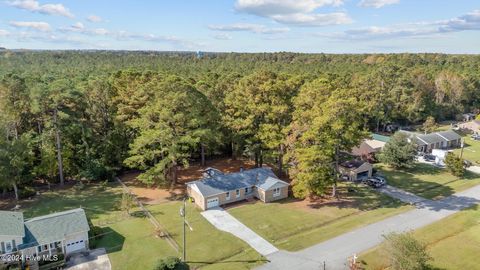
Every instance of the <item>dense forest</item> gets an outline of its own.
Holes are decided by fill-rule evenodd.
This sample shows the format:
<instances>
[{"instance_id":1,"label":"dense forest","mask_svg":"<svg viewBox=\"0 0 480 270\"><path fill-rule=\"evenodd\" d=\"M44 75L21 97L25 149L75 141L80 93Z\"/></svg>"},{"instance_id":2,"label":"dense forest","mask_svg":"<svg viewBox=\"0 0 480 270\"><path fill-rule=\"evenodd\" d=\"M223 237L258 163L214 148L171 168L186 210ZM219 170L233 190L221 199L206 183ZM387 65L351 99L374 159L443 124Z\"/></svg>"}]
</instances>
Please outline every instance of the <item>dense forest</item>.
<instances>
[{"instance_id":1,"label":"dense forest","mask_svg":"<svg viewBox=\"0 0 480 270\"><path fill-rule=\"evenodd\" d=\"M419 123L432 116L438 121L457 118L460 114L480 108L480 56L431 54L343 55L278 53L241 54L233 53L207 53L198 58L196 53L180 52L42 51L6 51L0 51L0 184L4 191L14 190L16 195L37 179L62 185L66 179L105 180L125 169L142 169L139 179L148 184L168 185L176 180L177 169L195 160L205 162L206 158L217 155L251 158L258 165L268 162L276 165L279 172L287 169L294 182L294 194L299 197L322 194L335 185L339 153L350 150L372 131L382 131L390 123L405 125Z\"/></svg>"}]
</instances>

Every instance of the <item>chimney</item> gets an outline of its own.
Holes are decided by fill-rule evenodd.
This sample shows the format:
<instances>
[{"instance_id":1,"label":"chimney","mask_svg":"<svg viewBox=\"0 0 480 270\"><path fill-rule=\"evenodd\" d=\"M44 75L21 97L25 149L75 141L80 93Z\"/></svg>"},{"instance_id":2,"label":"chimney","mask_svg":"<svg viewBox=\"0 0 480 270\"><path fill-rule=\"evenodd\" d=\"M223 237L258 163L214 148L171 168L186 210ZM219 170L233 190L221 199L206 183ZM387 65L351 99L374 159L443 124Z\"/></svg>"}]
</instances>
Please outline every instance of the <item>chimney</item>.
<instances>
[{"instance_id":1,"label":"chimney","mask_svg":"<svg viewBox=\"0 0 480 270\"><path fill-rule=\"evenodd\" d=\"M240 172L243 172L244 170L243 166L240 167Z\"/></svg>"}]
</instances>

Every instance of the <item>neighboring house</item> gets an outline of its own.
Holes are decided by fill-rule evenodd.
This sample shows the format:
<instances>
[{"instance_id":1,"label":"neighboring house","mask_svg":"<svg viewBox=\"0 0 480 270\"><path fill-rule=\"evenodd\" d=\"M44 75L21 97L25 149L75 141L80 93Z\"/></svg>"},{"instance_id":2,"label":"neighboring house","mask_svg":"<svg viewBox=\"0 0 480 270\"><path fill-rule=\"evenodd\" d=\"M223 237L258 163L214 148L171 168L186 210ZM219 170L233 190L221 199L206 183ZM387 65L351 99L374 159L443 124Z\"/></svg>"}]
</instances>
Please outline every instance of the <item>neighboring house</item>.
<instances>
[{"instance_id":1,"label":"neighboring house","mask_svg":"<svg viewBox=\"0 0 480 270\"><path fill-rule=\"evenodd\" d=\"M6 254L18 251L24 258L36 256L49 255L53 255L61 253L67 256L73 253L81 251L88 250L88 231L90 230L84 210L79 208L72 210L36 217L28 220L24 220L22 212L0 211L0 254Z\"/></svg>"},{"instance_id":2,"label":"neighboring house","mask_svg":"<svg viewBox=\"0 0 480 270\"><path fill-rule=\"evenodd\" d=\"M205 171L204 178L193 182L187 183L187 194L194 199L197 206L203 210L239 201L253 198L257 198L266 203L288 197L288 190L289 184L277 178L271 169L267 167L262 167L249 170L242 170L236 173L224 174L220 171L213 168L209 168Z\"/></svg>"},{"instance_id":3,"label":"neighboring house","mask_svg":"<svg viewBox=\"0 0 480 270\"><path fill-rule=\"evenodd\" d=\"M462 120L465 122L467 122L475 119L476 115L477 114L471 113L464 113L466 114L462 114Z\"/></svg>"},{"instance_id":4,"label":"neighboring house","mask_svg":"<svg viewBox=\"0 0 480 270\"><path fill-rule=\"evenodd\" d=\"M409 137L409 140L414 142L417 146L419 152L426 153L431 153L433 149L446 149L457 148L461 146L461 142L462 138L459 134L451 130L445 131L426 134L422 134L406 131L401 130L400 132L406 133Z\"/></svg>"},{"instance_id":5,"label":"neighboring house","mask_svg":"<svg viewBox=\"0 0 480 270\"><path fill-rule=\"evenodd\" d=\"M341 175L347 178L349 178L345 180L356 181L371 177L373 172L373 167L370 163L360 160L350 160L352 161L347 161L340 164L339 169Z\"/></svg>"},{"instance_id":6,"label":"neighboring house","mask_svg":"<svg viewBox=\"0 0 480 270\"><path fill-rule=\"evenodd\" d=\"M352 155L368 159L373 159L375 158L375 154L381 151L390 138L387 136L385 136L377 134L372 134L372 135L371 139L367 139L362 141L362 143L357 147L353 148L351 153Z\"/></svg>"},{"instance_id":7,"label":"neighboring house","mask_svg":"<svg viewBox=\"0 0 480 270\"><path fill-rule=\"evenodd\" d=\"M469 130L475 133L480 133L480 120L473 120L468 122L460 124L459 125L460 128L463 129Z\"/></svg>"}]
</instances>

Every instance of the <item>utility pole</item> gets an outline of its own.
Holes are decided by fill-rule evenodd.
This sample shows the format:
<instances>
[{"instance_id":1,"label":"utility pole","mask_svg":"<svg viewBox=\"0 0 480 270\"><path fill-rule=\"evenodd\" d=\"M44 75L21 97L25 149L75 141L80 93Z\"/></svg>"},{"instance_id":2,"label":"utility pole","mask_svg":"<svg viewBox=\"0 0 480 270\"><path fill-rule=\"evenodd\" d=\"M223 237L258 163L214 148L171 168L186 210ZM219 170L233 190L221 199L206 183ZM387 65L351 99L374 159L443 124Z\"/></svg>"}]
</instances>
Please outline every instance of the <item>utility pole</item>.
<instances>
[{"instance_id":1,"label":"utility pole","mask_svg":"<svg viewBox=\"0 0 480 270\"><path fill-rule=\"evenodd\" d=\"M186 196L183 200L183 206L180 210L180 214L183 218L183 256L182 258L183 262L186 262L186 202L187 198Z\"/></svg>"},{"instance_id":2,"label":"utility pole","mask_svg":"<svg viewBox=\"0 0 480 270\"><path fill-rule=\"evenodd\" d=\"M461 149L460 158L461 160L463 156L464 146L464 138L462 138L461 141Z\"/></svg>"}]
</instances>

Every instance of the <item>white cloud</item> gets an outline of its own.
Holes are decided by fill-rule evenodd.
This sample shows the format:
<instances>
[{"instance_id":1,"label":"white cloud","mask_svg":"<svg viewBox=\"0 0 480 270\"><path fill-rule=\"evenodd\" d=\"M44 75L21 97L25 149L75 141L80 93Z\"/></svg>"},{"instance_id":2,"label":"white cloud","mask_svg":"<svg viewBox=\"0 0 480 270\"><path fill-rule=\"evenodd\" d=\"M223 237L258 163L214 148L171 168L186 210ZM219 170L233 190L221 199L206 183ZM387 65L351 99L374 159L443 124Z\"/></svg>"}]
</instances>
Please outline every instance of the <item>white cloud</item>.
<instances>
[{"instance_id":1,"label":"white cloud","mask_svg":"<svg viewBox=\"0 0 480 270\"><path fill-rule=\"evenodd\" d=\"M221 40L232 40L233 38L232 36L227 33L219 33L217 35L216 33L213 37L216 39Z\"/></svg>"},{"instance_id":2,"label":"white cloud","mask_svg":"<svg viewBox=\"0 0 480 270\"><path fill-rule=\"evenodd\" d=\"M8 36L10 33L6 30L0 29L0 37Z\"/></svg>"},{"instance_id":3,"label":"white cloud","mask_svg":"<svg viewBox=\"0 0 480 270\"><path fill-rule=\"evenodd\" d=\"M396 38L419 37L426 37L437 36L448 33L466 31L480 31L480 10L475 10L467 14L449 20L428 22L420 22L397 25L385 26L384 27L374 26L363 28L351 29L341 33L327 34L317 34L317 36L326 37L335 39L352 40L390 39Z\"/></svg>"},{"instance_id":4,"label":"white cloud","mask_svg":"<svg viewBox=\"0 0 480 270\"><path fill-rule=\"evenodd\" d=\"M342 24L346 24L352 22L351 18L344 12L324 13L314 12L319 8L327 6L337 7L343 4L344 0L237 0L235 7L237 11L263 17L272 19L279 23L288 24L299 26L321 26Z\"/></svg>"},{"instance_id":5,"label":"white cloud","mask_svg":"<svg viewBox=\"0 0 480 270\"><path fill-rule=\"evenodd\" d=\"M249 13L264 17L267 17L275 15L283 15L299 13L307 13L312 12L316 9L325 6L339 6L343 4L343 0L237 0L235 6L236 10L247 13Z\"/></svg>"},{"instance_id":6,"label":"white cloud","mask_svg":"<svg viewBox=\"0 0 480 270\"><path fill-rule=\"evenodd\" d=\"M240 23L235 23L237 24L223 25L210 25L207 27L211 30L220 31L239 31L250 32L260 34L271 34L284 33L289 31L289 28L270 28L263 25L258 24Z\"/></svg>"},{"instance_id":7,"label":"white cloud","mask_svg":"<svg viewBox=\"0 0 480 270\"><path fill-rule=\"evenodd\" d=\"M448 21L439 22L440 25L441 23L440 31L447 32L457 31L472 30L480 30L480 10L475 10L463 16L462 16L448 20Z\"/></svg>"},{"instance_id":8,"label":"white cloud","mask_svg":"<svg viewBox=\"0 0 480 270\"><path fill-rule=\"evenodd\" d=\"M103 18L99 17L101 16L93 15L91 15L87 17L87 19L88 21L96 23L103 22Z\"/></svg>"},{"instance_id":9,"label":"white cloud","mask_svg":"<svg viewBox=\"0 0 480 270\"><path fill-rule=\"evenodd\" d=\"M41 22L23 21L11 21L9 24L14 27L21 28L27 28L36 30L44 32L48 32L51 31L51 28L49 24L45 22Z\"/></svg>"},{"instance_id":10,"label":"white cloud","mask_svg":"<svg viewBox=\"0 0 480 270\"><path fill-rule=\"evenodd\" d=\"M367 7L380 8L384 6L389 5L395 4L400 2L400 0L362 0L361 2L360 0L359 6L363 7Z\"/></svg>"},{"instance_id":11,"label":"white cloud","mask_svg":"<svg viewBox=\"0 0 480 270\"><path fill-rule=\"evenodd\" d=\"M279 22L287 24L302 26L323 26L334 25L347 24L352 22L352 20L347 14L339 12L340 13L316 14L312 13L308 14L304 14L300 13L285 15L277 15L271 17Z\"/></svg>"},{"instance_id":12,"label":"white cloud","mask_svg":"<svg viewBox=\"0 0 480 270\"><path fill-rule=\"evenodd\" d=\"M7 3L12 6L17 8L39 13L51 15L58 15L72 18L75 16L66 7L61 4L45 4L41 5L37 0L14 0L12 1L8 1Z\"/></svg>"}]
</instances>

